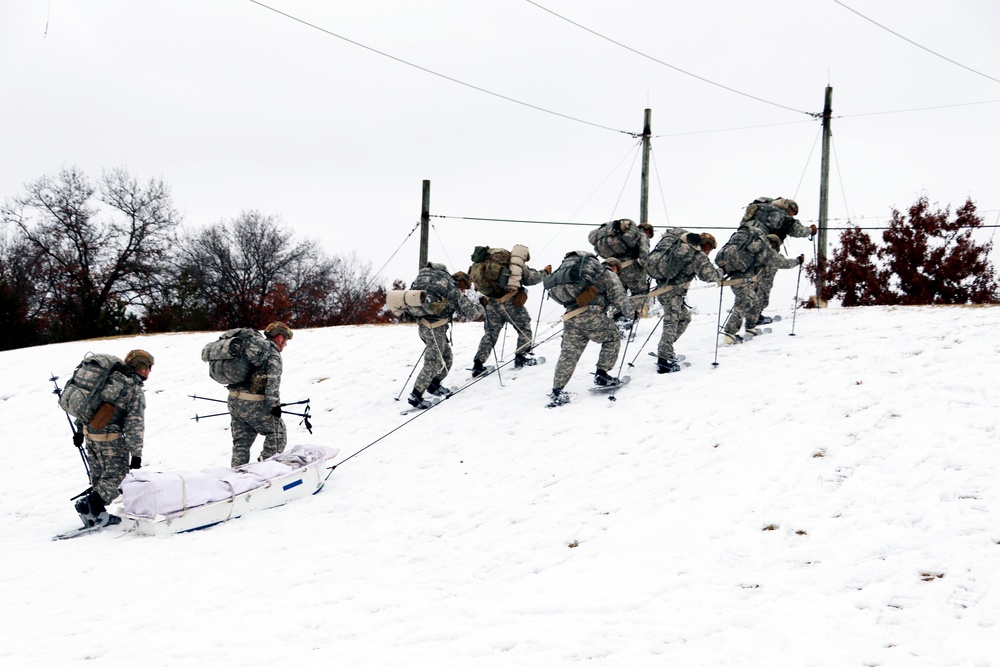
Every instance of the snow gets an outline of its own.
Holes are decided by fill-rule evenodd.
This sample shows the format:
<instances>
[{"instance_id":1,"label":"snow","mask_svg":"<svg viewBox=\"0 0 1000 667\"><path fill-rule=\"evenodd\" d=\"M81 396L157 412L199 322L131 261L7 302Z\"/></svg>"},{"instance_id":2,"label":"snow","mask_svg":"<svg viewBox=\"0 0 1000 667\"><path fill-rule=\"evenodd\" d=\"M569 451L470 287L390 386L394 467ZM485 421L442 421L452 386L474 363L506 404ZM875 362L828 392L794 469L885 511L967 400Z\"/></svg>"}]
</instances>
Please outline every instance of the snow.
<instances>
[{"instance_id":1,"label":"snow","mask_svg":"<svg viewBox=\"0 0 1000 667\"><path fill-rule=\"evenodd\" d=\"M341 455L322 493L199 532L155 538L106 531L60 543L49 539L78 523L69 498L88 485L48 377L55 372L63 383L86 352L145 348L157 357L149 382L144 470L195 470L228 464L231 444L226 416L194 421L223 407L188 396L224 397L198 356L212 332L86 341L0 353L0 426L8 453L0 493L0 663L7 665L550 665L963 666L1000 664L999 503L997 481L998 313L990 307L865 308L812 311L768 310L785 317L768 336L714 354L719 292L691 292L698 312L677 348L693 365L679 374L657 375L643 345L656 319L645 319L625 355L632 381L613 401L588 391L598 347L590 345L567 388L580 396L557 410L544 408L559 350L557 310L546 302L538 335L547 364L514 372L511 365L426 412L401 417L398 396L422 348L413 326L362 326L298 331L284 352L283 400L312 399L313 435L289 416L289 443L340 447ZM482 328L470 322L454 327L455 366L447 384L462 385ZM534 287L528 306L535 318L541 291Z\"/></svg>"}]
</instances>

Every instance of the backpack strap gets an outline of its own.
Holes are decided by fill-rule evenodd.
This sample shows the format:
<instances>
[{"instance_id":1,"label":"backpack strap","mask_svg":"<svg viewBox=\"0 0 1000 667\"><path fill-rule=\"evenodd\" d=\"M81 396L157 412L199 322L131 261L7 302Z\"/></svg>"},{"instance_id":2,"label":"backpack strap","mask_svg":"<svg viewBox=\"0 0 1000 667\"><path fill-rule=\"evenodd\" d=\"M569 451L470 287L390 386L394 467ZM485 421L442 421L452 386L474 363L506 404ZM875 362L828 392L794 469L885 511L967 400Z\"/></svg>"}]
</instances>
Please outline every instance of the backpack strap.
<instances>
[{"instance_id":1,"label":"backpack strap","mask_svg":"<svg viewBox=\"0 0 1000 667\"><path fill-rule=\"evenodd\" d=\"M430 329L434 329L442 326L448 324L450 318L442 318L438 320L434 321L427 318L420 318L418 321L419 325Z\"/></svg>"},{"instance_id":2,"label":"backpack strap","mask_svg":"<svg viewBox=\"0 0 1000 667\"><path fill-rule=\"evenodd\" d=\"M586 311L591 306L583 306L567 312L562 316L563 322L568 321L578 315Z\"/></svg>"},{"instance_id":3,"label":"backpack strap","mask_svg":"<svg viewBox=\"0 0 1000 667\"><path fill-rule=\"evenodd\" d=\"M686 289L691 285L691 281L690 281L681 285L667 285L659 287L650 292L645 296L649 297L654 297L671 291L678 287Z\"/></svg>"},{"instance_id":4,"label":"backpack strap","mask_svg":"<svg viewBox=\"0 0 1000 667\"><path fill-rule=\"evenodd\" d=\"M630 260L622 261L620 263L620 269L624 269L633 264L638 260L635 259L628 259Z\"/></svg>"},{"instance_id":5,"label":"backpack strap","mask_svg":"<svg viewBox=\"0 0 1000 667\"><path fill-rule=\"evenodd\" d=\"M100 433L93 433L87 428L86 437L95 442L111 442L117 440L122 435L118 432Z\"/></svg>"},{"instance_id":6,"label":"backpack strap","mask_svg":"<svg viewBox=\"0 0 1000 667\"><path fill-rule=\"evenodd\" d=\"M501 297L494 299L499 303L505 303L511 299L512 299L515 294L517 294L517 291L509 291Z\"/></svg>"}]
</instances>

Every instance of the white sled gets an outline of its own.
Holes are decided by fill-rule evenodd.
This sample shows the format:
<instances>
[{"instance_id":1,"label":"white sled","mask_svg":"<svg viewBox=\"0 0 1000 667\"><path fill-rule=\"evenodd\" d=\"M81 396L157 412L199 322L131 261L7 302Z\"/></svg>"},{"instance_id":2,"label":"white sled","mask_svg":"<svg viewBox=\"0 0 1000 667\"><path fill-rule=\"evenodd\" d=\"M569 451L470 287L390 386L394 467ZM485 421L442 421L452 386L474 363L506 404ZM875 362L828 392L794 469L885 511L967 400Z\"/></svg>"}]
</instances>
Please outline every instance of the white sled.
<instances>
[{"instance_id":1,"label":"white sled","mask_svg":"<svg viewBox=\"0 0 1000 667\"><path fill-rule=\"evenodd\" d=\"M159 535L187 532L207 528L239 517L251 511L276 507L299 498L317 493L323 488L329 461L340 453L337 448L295 446L290 450L261 462L248 464L237 468L213 468L198 472L131 472L121 484L122 495L108 507L108 512L120 516L122 531L144 535Z\"/></svg>"}]
</instances>

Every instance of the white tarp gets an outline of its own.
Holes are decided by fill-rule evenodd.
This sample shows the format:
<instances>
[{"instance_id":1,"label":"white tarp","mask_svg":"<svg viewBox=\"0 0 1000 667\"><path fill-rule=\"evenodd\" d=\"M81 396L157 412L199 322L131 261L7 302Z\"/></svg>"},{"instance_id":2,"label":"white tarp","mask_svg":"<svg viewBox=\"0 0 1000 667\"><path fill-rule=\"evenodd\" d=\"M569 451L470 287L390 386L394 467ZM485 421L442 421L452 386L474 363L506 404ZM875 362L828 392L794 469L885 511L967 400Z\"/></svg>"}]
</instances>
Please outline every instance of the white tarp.
<instances>
[{"instance_id":1,"label":"white tarp","mask_svg":"<svg viewBox=\"0 0 1000 667\"><path fill-rule=\"evenodd\" d=\"M231 499L239 494L267 484L271 480L288 475L309 464L330 459L337 455L339 450L325 447L297 445L290 450L261 462L247 464L234 469L217 467L198 472L157 472L135 471L129 473L121 484L123 506L126 513L136 516L152 518L158 515L170 515L198 506Z\"/></svg>"}]
</instances>

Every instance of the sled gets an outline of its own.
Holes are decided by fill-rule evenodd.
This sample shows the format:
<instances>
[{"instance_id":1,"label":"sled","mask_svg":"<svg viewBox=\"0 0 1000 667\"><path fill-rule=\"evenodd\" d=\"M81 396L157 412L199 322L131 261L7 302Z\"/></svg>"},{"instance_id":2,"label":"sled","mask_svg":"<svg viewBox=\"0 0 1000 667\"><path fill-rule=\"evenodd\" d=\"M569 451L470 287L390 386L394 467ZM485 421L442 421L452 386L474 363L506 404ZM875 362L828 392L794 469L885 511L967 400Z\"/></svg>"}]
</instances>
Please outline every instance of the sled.
<instances>
[{"instance_id":1,"label":"sled","mask_svg":"<svg viewBox=\"0 0 1000 667\"><path fill-rule=\"evenodd\" d=\"M295 446L290 450L263 461L234 468L211 468L201 472L150 472L132 471L122 483L122 494L106 511L121 517L121 532L145 535L160 535L182 533L203 529L232 520L252 511L277 507L299 498L318 493L324 486L328 461L340 454L337 448Z\"/></svg>"}]
</instances>

